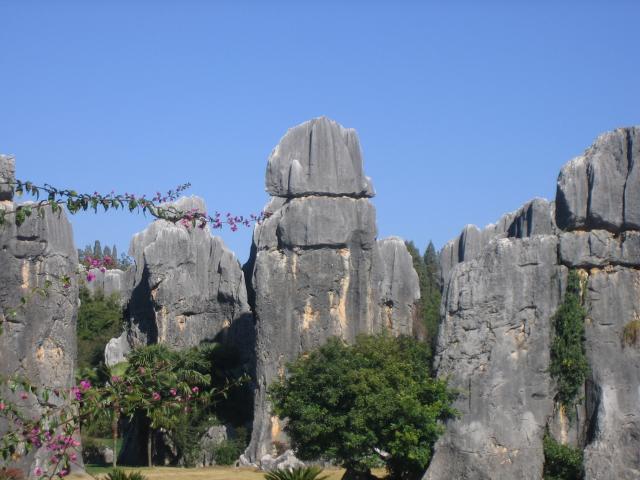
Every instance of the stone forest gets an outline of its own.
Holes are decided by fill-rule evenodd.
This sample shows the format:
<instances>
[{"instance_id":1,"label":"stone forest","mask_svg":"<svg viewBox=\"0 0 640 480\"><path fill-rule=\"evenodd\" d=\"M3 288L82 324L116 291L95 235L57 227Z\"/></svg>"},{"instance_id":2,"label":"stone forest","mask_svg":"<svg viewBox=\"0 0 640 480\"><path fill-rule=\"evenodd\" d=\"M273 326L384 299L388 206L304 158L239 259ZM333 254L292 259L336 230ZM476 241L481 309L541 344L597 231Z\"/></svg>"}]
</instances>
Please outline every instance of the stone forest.
<instances>
[{"instance_id":1,"label":"stone forest","mask_svg":"<svg viewBox=\"0 0 640 480\"><path fill-rule=\"evenodd\" d=\"M257 219L208 219L205 202L196 196L172 195L147 202L130 197L93 197L49 188L46 199L19 199L19 194L37 195L39 187L16 178L14 157L0 155L0 321L0 430L4 469L21 469L29 478L80 475L96 453L108 464L206 467L221 463L264 472L295 471L307 466L345 468L344 478L375 478L383 467L390 478L436 480L576 478L632 480L640 478L640 127L604 132L585 152L566 163L558 174L555 200L534 199L482 229L469 224L438 253L436 321L425 327L423 277L406 242L399 237L377 238L374 180L365 175L358 134L323 116L289 129L267 159L265 185L270 199ZM149 210L156 219L130 240L128 265L109 265L111 258L79 254L68 217L79 209L123 208ZM119 324L98 350L99 364L85 380L79 361L82 349L76 333L94 299L113 298ZM253 230L250 259L243 266L211 228L225 222L250 224ZM112 413L105 425L113 447L90 448L85 434L99 420L83 420L85 405L94 405L93 415ZM195 401L213 386L222 396L206 408ZM191 358L203 351L213 359L213 370ZM174 356L179 373L163 370ZM351 411L336 414L347 403Z\"/></svg>"}]
</instances>

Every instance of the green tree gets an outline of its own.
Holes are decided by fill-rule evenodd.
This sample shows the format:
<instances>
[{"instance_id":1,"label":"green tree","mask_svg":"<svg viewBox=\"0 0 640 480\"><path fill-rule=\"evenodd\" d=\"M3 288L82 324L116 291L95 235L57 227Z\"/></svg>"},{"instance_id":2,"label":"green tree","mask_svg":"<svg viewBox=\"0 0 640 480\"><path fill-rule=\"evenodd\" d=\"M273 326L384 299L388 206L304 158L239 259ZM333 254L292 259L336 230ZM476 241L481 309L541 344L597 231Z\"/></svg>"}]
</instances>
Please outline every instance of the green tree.
<instances>
[{"instance_id":1,"label":"green tree","mask_svg":"<svg viewBox=\"0 0 640 480\"><path fill-rule=\"evenodd\" d=\"M580 278L576 270L570 270L568 277L568 281L563 301L553 318L554 328L554 336L551 346L550 374L556 380L558 389L557 400L566 407L571 408L579 399L579 395L589 370L584 343L586 312L581 302L581 291Z\"/></svg>"},{"instance_id":2,"label":"green tree","mask_svg":"<svg viewBox=\"0 0 640 480\"><path fill-rule=\"evenodd\" d=\"M351 347L335 337L318 349L300 358L288 366L289 377L271 386L270 391L276 414L288 420L285 430L289 435L297 455L304 460L327 459L347 468L344 478L370 478L370 468L385 464L393 479L416 479L421 476L431 457L433 444L444 429L442 421L457 414L451 405L455 394L448 389L445 381L432 378L429 369L430 353L427 345L409 337L392 337L383 334L374 336L360 336Z\"/></svg>"},{"instance_id":3,"label":"green tree","mask_svg":"<svg viewBox=\"0 0 640 480\"><path fill-rule=\"evenodd\" d=\"M178 427L196 403L190 402L193 397L207 398L207 391L211 383L211 376L205 373L210 367L203 351L195 348L178 351L173 350L162 344L154 344L134 350L129 355L125 378L134 379L138 387L135 391L138 398L130 399L139 403L138 414L143 414L147 425L147 458L148 466L153 466L154 432L161 428L170 433ZM163 392L169 392L175 401L162 401Z\"/></svg>"},{"instance_id":4,"label":"green tree","mask_svg":"<svg viewBox=\"0 0 640 480\"><path fill-rule=\"evenodd\" d=\"M581 480L584 478L583 460L583 451L573 448L567 445L563 445L554 440L547 432L543 439L544 463L543 476L544 480Z\"/></svg>"},{"instance_id":5,"label":"green tree","mask_svg":"<svg viewBox=\"0 0 640 480\"><path fill-rule=\"evenodd\" d=\"M93 257L97 259L102 259L103 255L103 254L100 241L96 240L94 244L93 253Z\"/></svg>"},{"instance_id":6,"label":"green tree","mask_svg":"<svg viewBox=\"0 0 640 480\"><path fill-rule=\"evenodd\" d=\"M405 242L408 250L412 257L414 268L418 273L421 297L418 307L418 315L426 332L424 335L425 341L434 349L439 327L440 319L441 286L440 275L439 257L432 242L429 243L423 257L412 241Z\"/></svg>"},{"instance_id":7,"label":"green tree","mask_svg":"<svg viewBox=\"0 0 640 480\"><path fill-rule=\"evenodd\" d=\"M121 331L123 318L122 309L117 299L117 294L107 297L99 290L93 296L86 287L82 287L79 292L80 304L78 311L77 336L78 348L78 366L80 370L95 368L104 360L104 350L107 343L110 339L119 335Z\"/></svg>"}]
</instances>

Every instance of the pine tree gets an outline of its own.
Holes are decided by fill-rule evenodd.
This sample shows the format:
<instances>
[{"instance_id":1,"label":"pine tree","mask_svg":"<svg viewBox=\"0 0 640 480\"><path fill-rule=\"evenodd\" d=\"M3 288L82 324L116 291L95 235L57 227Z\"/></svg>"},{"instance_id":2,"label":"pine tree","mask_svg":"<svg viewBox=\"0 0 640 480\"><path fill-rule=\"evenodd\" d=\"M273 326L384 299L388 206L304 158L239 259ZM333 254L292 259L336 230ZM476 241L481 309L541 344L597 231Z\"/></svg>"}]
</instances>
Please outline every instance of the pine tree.
<instances>
[{"instance_id":1,"label":"pine tree","mask_svg":"<svg viewBox=\"0 0 640 480\"><path fill-rule=\"evenodd\" d=\"M441 295L441 285L440 276L439 257L432 242L430 242L423 257L412 241L405 242L408 250L412 257L414 268L418 274L421 297L418 314L425 332L418 336L428 342L431 347L435 347L440 320L440 314L439 314Z\"/></svg>"},{"instance_id":2,"label":"pine tree","mask_svg":"<svg viewBox=\"0 0 640 480\"><path fill-rule=\"evenodd\" d=\"M116 245L114 244L111 251L111 255L114 263L114 266L115 268L119 268L118 259L118 253Z\"/></svg>"},{"instance_id":3,"label":"pine tree","mask_svg":"<svg viewBox=\"0 0 640 480\"><path fill-rule=\"evenodd\" d=\"M93 253L94 258L101 259L102 259L103 253L102 255L102 250L101 245L99 240L96 240L94 244Z\"/></svg>"},{"instance_id":4,"label":"pine tree","mask_svg":"<svg viewBox=\"0 0 640 480\"><path fill-rule=\"evenodd\" d=\"M105 246L104 250L103 251L103 257L107 257L107 256L111 258L112 256L111 250L109 246Z\"/></svg>"},{"instance_id":5,"label":"pine tree","mask_svg":"<svg viewBox=\"0 0 640 480\"><path fill-rule=\"evenodd\" d=\"M425 341L429 338L429 334L426 330L426 324L424 320L424 299L426 292L426 271L423 259L412 240L404 243L413 260L413 266L418 276L420 292L421 298L417 305L416 318L417 322L414 322L414 336L419 339Z\"/></svg>"},{"instance_id":6,"label":"pine tree","mask_svg":"<svg viewBox=\"0 0 640 480\"><path fill-rule=\"evenodd\" d=\"M430 241L426 249L423 260L425 271L425 291L423 295L423 311L424 320L429 336L429 340L432 346L435 347L440 321L440 309L442 285L441 284L440 259L432 242Z\"/></svg>"}]
</instances>

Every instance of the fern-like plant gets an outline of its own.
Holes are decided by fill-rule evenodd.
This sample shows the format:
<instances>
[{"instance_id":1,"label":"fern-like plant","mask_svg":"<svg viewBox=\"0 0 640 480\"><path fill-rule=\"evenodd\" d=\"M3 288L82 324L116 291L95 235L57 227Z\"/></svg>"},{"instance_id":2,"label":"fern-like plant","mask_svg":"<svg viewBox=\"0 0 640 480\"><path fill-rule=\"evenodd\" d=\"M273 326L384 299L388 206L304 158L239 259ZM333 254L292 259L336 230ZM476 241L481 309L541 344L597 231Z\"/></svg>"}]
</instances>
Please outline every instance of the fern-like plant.
<instances>
[{"instance_id":1,"label":"fern-like plant","mask_svg":"<svg viewBox=\"0 0 640 480\"><path fill-rule=\"evenodd\" d=\"M328 475L321 476L322 470L321 468L314 466L310 466L306 467L297 467L292 469L280 470L275 470L265 474L265 480L324 480L328 479Z\"/></svg>"},{"instance_id":2,"label":"fern-like plant","mask_svg":"<svg viewBox=\"0 0 640 480\"><path fill-rule=\"evenodd\" d=\"M147 477L140 472L139 471L135 471L128 473L124 470L119 468L115 468L108 473L106 477L107 480L147 480Z\"/></svg>"}]
</instances>

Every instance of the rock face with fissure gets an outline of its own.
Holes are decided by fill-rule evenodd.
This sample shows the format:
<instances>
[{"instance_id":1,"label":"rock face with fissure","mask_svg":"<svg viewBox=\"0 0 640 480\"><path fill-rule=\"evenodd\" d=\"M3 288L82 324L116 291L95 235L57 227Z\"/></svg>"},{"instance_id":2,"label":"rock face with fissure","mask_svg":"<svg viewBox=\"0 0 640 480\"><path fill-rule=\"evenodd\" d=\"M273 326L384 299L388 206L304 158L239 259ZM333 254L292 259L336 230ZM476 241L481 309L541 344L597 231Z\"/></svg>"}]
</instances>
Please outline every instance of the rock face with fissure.
<instances>
[{"instance_id":1,"label":"rock face with fissure","mask_svg":"<svg viewBox=\"0 0 640 480\"><path fill-rule=\"evenodd\" d=\"M253 341L253 321L247 301L243 272L234 254L227 248L219 237L211 236L208 229L192 228L162 220L158 220L132 238L129 254L135 261L128 273L131 278L131 295L126 310L128 343L133 347L155 343L163 343L175 348L182 348L195 346L206 340L228 342L244 346L244 352L250 352ZM193 197L179 199L175 205L177 209L184 211L195 209L206 211L204 203L200 198Z\"/></svg>"},{"instance_id":2,"label":"rock face with fissure","mask_svg":"<svg viewBox=\"0 0 640 480\"><path fill-rule=\"evenodd\" d=\"M47 207L42 217L35 212L18 227L15 223L15 216L7 215L5 222L0 228L0 315L3 331L0 335L0 375L17 375L28 378L35 386L68 391L73 385L76 356L76 324L78 289L74 274L78 263L77 254L73 241L71 226L64 214L60 212L53 213ZM45 466L48 452L43 448L20 459L16 466L31 473L36 466ZM10 392L2 391L1 396L29 406L23 412L27 417L40 415L44 408L31 393L26 401L14 398ZM14 182L15 163L12 157L0 156L0 184ZM11 188L0 185L0 208L13 212L17 205L12 198ZM71 286L65 287L62 279L65 275L71 278ZM47 295L39 295L35 289L46 289ZM6 427L0 418L0 437ZM61 400L52 395L51 402L60 404ZM21 306L21 297L27 298L25 304ZM9 313L15 308L15 316Z\"/></svg>"},{"instance_id":3,"label":"rock face with fissure","mask_svg":"<svg viewBox=\"0 0 640 480\"><path fill-rule=\"evenodd\" d=\"M604 134L581 156L564 165L559 176L555 204L538 199L482 230L468 225L459 238L446 245L441 255L445 285L442 307L443 319L437 346L436 365L438 376L446 376L462 393L456 404L462 415L449 423L445 434L438 442L425 479L541 479L544 461L542 438L547 427L558 441L584 449L586 480L611 478L625 479L640 478L640 321L640 316L640 222L636 221L640 207L638 165L640 161L640 128L627 128ZM569 268L579 269L584 280L583 302L587 311L585 347L591 370L584 388L584 400L578 407L572 424L555 401L555 385L548 373L553 332L552 317L562 298Z\"/></svg>"},{"instance_id":4,"label":"rock face with fissure","mask_svg":"<svg viewBox=\"0 0 640 480\"><path fill-rule=\"evenodd\" d=\"M125 285L121 291L130 292L125 309L125 331L121 336L110 341L105 350L105 361L111 365L122 361L132 348L150 344L161 343L177 349L192 347L206 341L215 341L237 348L247 371L253 374L255 361L254 355L255 329L253 317L248 304L244 274L236 257L224 244L220 238L211 235L208 228L190 227L162 220L157 220L132 238L129 253L135 263L124 273ZM127 433L119 461L135 464L145 457L144 442L140 440L139 425L133 425ZM206 212L204 201L196 197L183 197L174 203L175 209L186 212L193 209Z\"/></svg>"},{"instance_id":5,"label":"rock face with fissure","mask_svg":"<svg viewBox=\"0 0 640 480\"><path fill-rule=\"evenodd\" d=\"M403 241L397 238L376 241L375 211L368 198L374 195L371 181L364 175L357 133L326 118L317 118L289 130L271 154L267 167L266 188L272 197L266 209L271 216L255 228L251 257L245 268L249 285L249 294L257 322L257 381L252 439L245 455L246 461L257 463L265 456L274 454L274 441L284 441L281 422L272 414L267 395L268 385L285 374L285 365L303 353L322 344L331 336L338 336L350 342L360 333L380 332L386 329L395 334L411 334L414 304L419 297L418 279Z\"/></svg>"},{"instance_id":6,"label":"rock face with fissure","mask_svg":"<svg viewBox=\"0 0 640 480\"><path fill-rule=\"evenodd\" d=\"M124 304L130 298L130 276L127 271L117 269L113 269L102 271L96 267L90 270L95 278L91 282L83 281L83 286L88 289L91 294L96 295L99 291L106 297L115 296L120 304Z\"/></svg>"}]
</instances>

